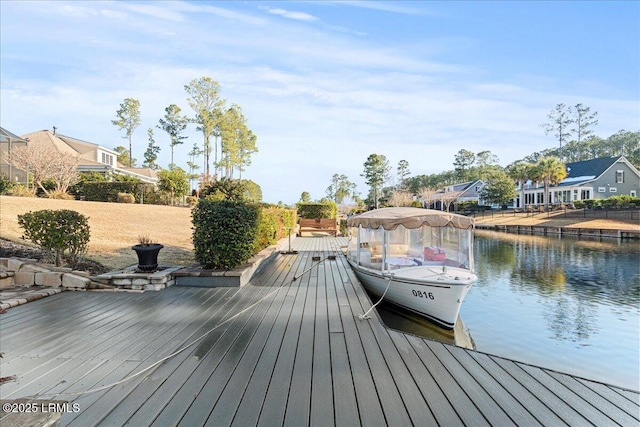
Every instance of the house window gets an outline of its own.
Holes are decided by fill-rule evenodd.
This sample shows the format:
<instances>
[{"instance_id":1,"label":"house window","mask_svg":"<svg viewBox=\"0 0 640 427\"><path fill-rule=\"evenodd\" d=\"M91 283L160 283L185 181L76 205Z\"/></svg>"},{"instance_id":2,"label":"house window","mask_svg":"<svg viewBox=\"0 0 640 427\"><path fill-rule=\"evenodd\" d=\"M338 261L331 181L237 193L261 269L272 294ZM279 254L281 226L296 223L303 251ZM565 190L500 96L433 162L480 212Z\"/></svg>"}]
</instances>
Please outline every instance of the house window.
<instances>
[{"instance_id":1,"label":"house window","mask_svg":"<svg viewBox=\"0 0 640 427\"><path fill-rule=\"evenodd\" d=\"M632 197L636 197L637 195L637 194L636 190L630 190L630 196Z\"/></svg>"},{"instance_id":2,"label":"house window","mask_svg":"<svg viewBox=\"0 0 640 427\"><path fill-rule=\"evenodd\" d=\"M617 192L617 188L615 187L610 187L609 191L612 193L616 193Z\"/></svg>"},{"instance_id":3,"label":"house window","mask_svg":"<svg viewBox=\"0 0 640 427\"><path fill-rule=\"evenodd\" d=\"M105 153L102 153L102 163L112 166L113 166L113 156L109 155Z\"/></svg>"},{"instance_id":4,"label":"house window","mask_svg":"<svg viewBox=\"0 0 640 427\"><path fill-rule=\"evenodd\" d=\"M617 170L616 173L616 183L624 183L624 171L622 170Z\"/></svg>"},{"instance_id":5,"label":"house window","mask_svg":"<svg viewBox=\"0 0 640 427\"><path fill-rule=\"evenodd\" d=\"M604 193L606 192L606 188L604 187L598 187L598 192L600 193Z\"/></svg>"}]
</instances>

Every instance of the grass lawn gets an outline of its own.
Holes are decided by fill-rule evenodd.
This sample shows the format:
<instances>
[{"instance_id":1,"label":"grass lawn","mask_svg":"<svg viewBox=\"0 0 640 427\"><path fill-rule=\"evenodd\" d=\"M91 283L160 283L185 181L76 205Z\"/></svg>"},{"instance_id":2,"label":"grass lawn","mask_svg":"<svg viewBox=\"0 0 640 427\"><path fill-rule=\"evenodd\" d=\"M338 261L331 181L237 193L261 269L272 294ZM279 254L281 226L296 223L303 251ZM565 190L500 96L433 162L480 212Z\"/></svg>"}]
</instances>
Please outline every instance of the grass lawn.
<instances>
[{"instance_id":1,"label":"grass lawn","mask_svg":"<svg viewBox=\"0 0 640 427\"><path fill-rule=\"evenodd\" d=\"M22 239L23 231L18 224L17 215L31 211L50 209L56 210L67 209L76 211L88 217L91 236L88 248L87 258L99 262L112 269L120 268L138 263L137 258L131 247L137 243L139 235L148 235L153 241L164 244L159 256L159 263L186 265L194 263L192 237L191 209L185 207L95 202L0 196L0 238L27 244L32 244Z\"/></svg>"}]
</instances>

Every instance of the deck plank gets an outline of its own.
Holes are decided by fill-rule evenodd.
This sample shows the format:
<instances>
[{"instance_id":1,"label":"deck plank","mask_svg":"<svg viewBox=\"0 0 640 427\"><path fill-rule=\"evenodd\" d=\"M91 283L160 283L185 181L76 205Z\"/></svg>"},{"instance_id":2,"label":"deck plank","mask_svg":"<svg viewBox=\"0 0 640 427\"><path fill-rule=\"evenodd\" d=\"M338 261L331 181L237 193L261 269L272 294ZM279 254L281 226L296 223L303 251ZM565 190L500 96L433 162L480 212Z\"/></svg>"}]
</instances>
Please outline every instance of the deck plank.
<instances>
[{"instance_id":1,"label":"deck plank","mask_svg":"<svg viewBox=\"0 0 640 427\"><path fill-rule=\"evenodd\" d=\"M504 369L519 382L530 391L568 425L580 425L584 426L593 424L589 420L582 416L578 409L572 406L573 399L565 400L562 396L558 396L549 386L553 387L553 384L546 380L548 376L542 369L537 368L529 372L525 369L526 365L521 364L501 358L496 358L493 360ZM561 394L565 395L564 390L558 389Z\"/></svg>"},{"instance_id":2,"label":"deck plank","mask_svg":"<svg viewBox=\"0 0 640 427\"><path fill-rule=\"evenodd\" d=\"M234 418L231 425L240 426L256 425L260 416L267 392L276 364L277 358L284 340L287 323L293 308L296 295L289 286L294 276L302 272L300 258L296 256L285 276L277 281L274 286L286 286L278 296L283 298L283 303L274 318L274 323L261 356L255 367L245 391L240 401Z\"/></svg>"},{"instance_id":3,"label":"deck plank","mask_svg":"<svg viewBox=\"0 0 640 427\"><path fill-rule=\"evenodd\" d=\"M491 370L488 369L471 356L465 349L451 346L446 346L446 348L464 368L493 398L496 402L507 414L510 420L516 425L523 426L523 425L530 426L541 425L539 421L529 413L523 404L524 402L517 399L509 392L508 385L504 385L496 378L491 375Z\"/></svg>"},{"instance_id":4,"label":"deck plank","mask_svg":"<svg viewBox=\"0 0 640 427\"><path fill-rule=\"evenodd\" d=\"M474 378L464 365L462 365L452 353L448 351L444 344L432 343L429 347L445 368L447 372L454 376L465 393L473 403L476 408L482 408L482 413L490 425L497 425L506 426L515 424L496 402L493 398ZM498 392L494 388L493 392Z\"/></svg>"},{"instance_id":5,"label":"deck plank","mask_svg":"<svg viewBox=\"0 0 640 427\"><path fill-rule=\"evenodd\" d=\"M556 393L572 403L572 406L575 407L592 422L597 425L605 425L612 421L621 425L627 425L640 424L638 413L634 414L626 411L633 411L633 405L626 399L610 390L605 386L597 387L594 385L585 390L584 384L569 375L551 371L545 371L548 375L568 390L557 391ZM558 390L560 387L553 384L550 389ZM524 370L531 371L535 368L525 366ZM603 396L597 392L606 394Z\"/></svg>"}]
</instances>

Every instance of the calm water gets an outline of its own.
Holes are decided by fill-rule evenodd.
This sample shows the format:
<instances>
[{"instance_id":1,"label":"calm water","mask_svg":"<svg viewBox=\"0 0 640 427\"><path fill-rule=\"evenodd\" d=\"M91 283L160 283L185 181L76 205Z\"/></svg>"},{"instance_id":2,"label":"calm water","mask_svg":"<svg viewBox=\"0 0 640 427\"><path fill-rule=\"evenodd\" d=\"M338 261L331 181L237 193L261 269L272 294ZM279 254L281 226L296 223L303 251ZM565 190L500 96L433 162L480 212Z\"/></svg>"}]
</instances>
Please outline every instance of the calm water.
<instances>
[{"instance_id":1,"label":"calm water","mask_svg":"<svg viewBox=\"0 0 640 427\"><path fill-rule=\"evenodd\" d=\"M475 244L475 265L479 278L465 299L461 311L461 316L475 343L476 350L640 391L640 244L636 241L619 241L615 239L592 240L510 234L477 230ZM420 334L419 324L387 314L390 326ZM433 337L429 330L423 335Z\"/></svg>"}]
</instances>

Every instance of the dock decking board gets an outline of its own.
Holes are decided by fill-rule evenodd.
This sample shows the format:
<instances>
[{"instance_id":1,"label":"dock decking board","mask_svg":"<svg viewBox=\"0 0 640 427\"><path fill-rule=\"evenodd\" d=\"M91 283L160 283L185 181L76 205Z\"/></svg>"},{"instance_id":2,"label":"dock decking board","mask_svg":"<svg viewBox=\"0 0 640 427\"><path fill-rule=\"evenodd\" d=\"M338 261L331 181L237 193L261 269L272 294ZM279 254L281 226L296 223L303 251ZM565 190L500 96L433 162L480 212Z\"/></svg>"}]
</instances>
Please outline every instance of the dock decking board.
<instances>
[{"instance_id":1,"label":"dock decking board","mask_svg":"<svg viewBox=\"0 0 640 427\"><path fill-rule=\"evenodd\" d=\"M0 316L0 345L6 357L2 361L2 376L17 375L19 380L0 385L0 395L4 400L40 393L59 393L48 397L78 402L81 412L63 414L62 425L246 426L251 425L339 426L370 425L639 425L640 393L509 360L432 341L385 328L374 310L371 320L358 319L372 304L338 249L347 242L343 237L297 238L292 244L298 255L282 255L267 266L243 288L201 288L173 287L162 291L142 293L66 292L13 308ZM79 392L122 380L166 356L233 316L202 340L149 371L104 391L78 396L61 394ZM312 256L336 255L336 259L313 262Z\"/></svg>"}]
</instances>

